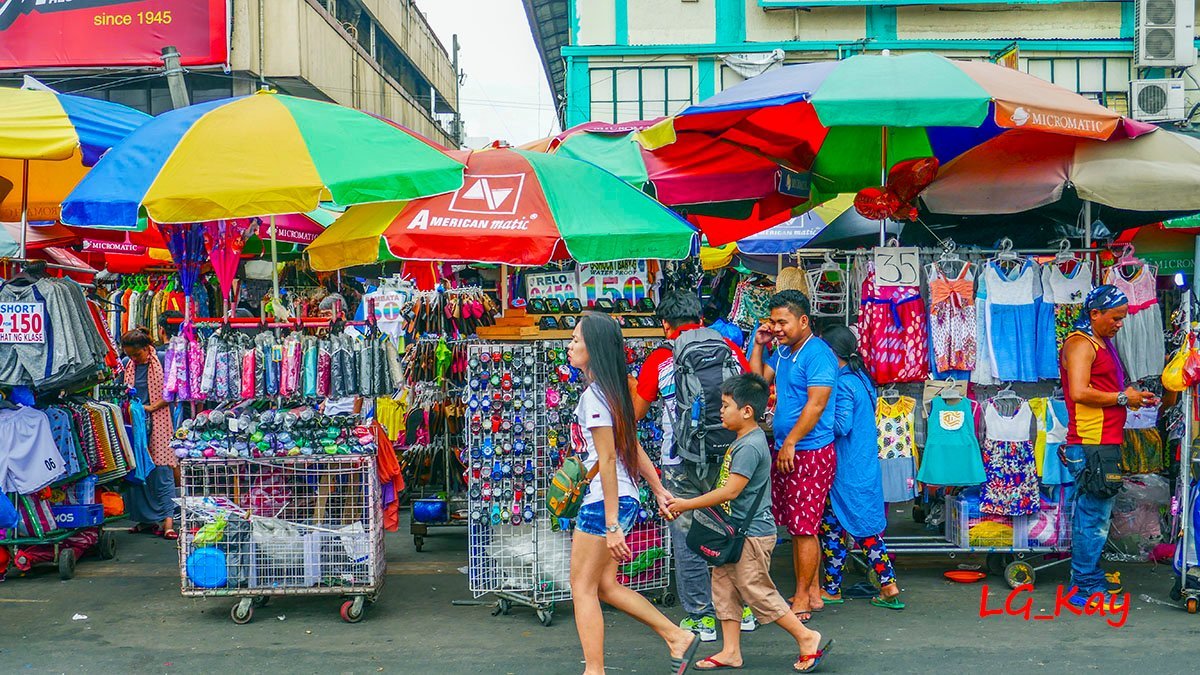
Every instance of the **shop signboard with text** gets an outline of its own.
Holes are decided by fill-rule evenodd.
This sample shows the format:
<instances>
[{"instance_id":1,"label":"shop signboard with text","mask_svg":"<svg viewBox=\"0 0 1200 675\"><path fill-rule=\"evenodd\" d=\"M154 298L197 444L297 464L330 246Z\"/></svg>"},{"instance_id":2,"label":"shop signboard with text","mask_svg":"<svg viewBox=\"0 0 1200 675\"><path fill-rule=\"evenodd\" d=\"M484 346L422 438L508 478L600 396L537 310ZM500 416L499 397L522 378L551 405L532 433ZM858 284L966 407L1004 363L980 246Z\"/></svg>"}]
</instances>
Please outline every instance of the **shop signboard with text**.
<instances>
[{"instance_id":1,"label":"shop signboard with text","mask_svg":"<svg viewBox=\"0 0 1200 675\"><path fill-rule=\"evenodd\" d=\"M583 264L578 267L578 286L582 295L581 299L584 305L590 307L599 299L607 299L613 301L624 299L634 305L650 294L651 286L647 265L644 260L607 263Z\"/></svg>"},{"instance_id":2,"label":"shop signboard with text","mask_svg":"<svg viewBox=\"0 0 1200 675\"><path fill-rule=\"evenodd\" d=\"M0 303L0 343L9 344L17 343L24 344L42 344L46 342L44 303L38 302L12 302L8 303Z\"/></svg>"},{"instance_id":3,"label":"shop signboard with text","mask_svg":"<svg viewBox=\"0 0 1200 675\"><path fill-rule=\"evenodd\" d=\"M219 65L228 62L229 19L227 0L0 0L0 69L163 66L161 50L168 45L178 48L183 66Z\"/></svg>"}]
</instances>

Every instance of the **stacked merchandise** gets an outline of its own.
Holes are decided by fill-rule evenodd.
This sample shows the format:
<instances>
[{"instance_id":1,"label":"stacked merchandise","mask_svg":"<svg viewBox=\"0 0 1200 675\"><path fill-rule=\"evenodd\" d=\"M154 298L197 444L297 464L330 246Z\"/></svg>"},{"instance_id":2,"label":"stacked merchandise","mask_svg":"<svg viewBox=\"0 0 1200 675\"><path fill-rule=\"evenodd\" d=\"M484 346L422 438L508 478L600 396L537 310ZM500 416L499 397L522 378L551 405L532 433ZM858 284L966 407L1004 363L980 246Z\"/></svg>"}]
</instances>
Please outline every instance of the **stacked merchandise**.
<instances>
[{"instance_id":1,"label":"stacked merchandise","mask_svg":"<svg viewBox=\"0 0 1200 675\"><path fill-rule=\"evenodd\" d=\"M340 398L357 395L372 397L392 394L402 377L401 359L394 343L383 334L373 331L367 335L339 333L323 339L294 332L279 339L267 330L254 338L222 329L205 339L186 329L169 341L164 360L164 399L170 401L244 401L276 396L286 399Z\"/></svg>"},{"instance_id":2,"label":"stacked merchandise","mask_svg":"<svg viewBox=\"0 0 1200 675\"><path fill-rule=\"evenodd\" d=\"M255 412L248 407L228 411L218 410L200 413L180 426L171 442L171 448L180 459L260 458L301 456L374 455L377 446L373 430L360 424L357 417L350 415L325 416L309 408L271 409Z\"/></svg>"}]
</instances>

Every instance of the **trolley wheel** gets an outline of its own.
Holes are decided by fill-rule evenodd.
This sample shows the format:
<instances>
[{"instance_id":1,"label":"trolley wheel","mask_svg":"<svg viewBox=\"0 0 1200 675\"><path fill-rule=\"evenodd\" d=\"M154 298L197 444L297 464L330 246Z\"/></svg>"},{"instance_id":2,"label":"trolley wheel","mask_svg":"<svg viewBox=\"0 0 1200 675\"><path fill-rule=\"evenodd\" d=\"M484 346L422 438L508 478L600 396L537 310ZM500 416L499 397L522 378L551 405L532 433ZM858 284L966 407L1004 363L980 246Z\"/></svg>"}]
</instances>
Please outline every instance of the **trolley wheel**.
<instances>
[{"instance_id":1,"label":"trolley wheel","mask_svg":"<svg viewBox=\"0 0 1200 675\"><path fill-rule=\"evenodd\" d=\"M511 602L505 598L498 598L492 613L493 616L504 615L509 615L511 611Z\"/></svg>"},{"instance_id":2,"label":"trolley wheel","mask_svg":"<svg viewBox=\"0 0 1200 675\"><path fill-rule=\"evenodd\" d=\"M421 552L425 541L424 537L419 535L414 535L413 539L414 547L417 552Z\"/></svg>"},{"instance_id":3,"label":"trolley wheel","mask_svg":"<svg viewBox=\"0 0 1200 675\"><path fill-rule=\"evenodd\" d=\"M553 619L553 609L537 609L537 616L541 624L545 627L551 626Z\"/></svg>"},{"instance_id":4,"label":"trolley wheel","mask_svg":"<svg viewBox=\"0 0 1200 675\"><path fill-rule=\"evenodd\" d=\"M913 521L918 524L923 524L926 522L927 514L925 510L922 506L914 504L911 513Z\"/></svg>"},{"instance_id":5,"label":"trolley wheel","mask_svg":"<svg viewBox=\"0 0 1200 675\"><path fill-rule=\"evenodd\" d=\"M75 574L76 562L76 555L74 550L70 548L64 548L59 550L58 565L60 579L65 581L73 578Z\"/></svg>"},{"instance_id":6,"label":"trolley wheel","mask_svg":"<svg viewBox=\"0 0 1200 675\"><path fill-rule=\"evenodd\" d=\"M355 596L353 599L345 601L340 608L340 614L342 619L348 623L358 623L365 617L365 596Z\"/></svg>"},{"instance_id":7,"label":"trolley wheel","mask_svg":"<svg viewBox=\"0 0 1200 675\"><path fill-rule=\"evenodd\" d=\"M253 598L252 603L253 607L258 608L267 606L271 600L271 596L264 595L262 596L257 596Z\"/></svg>"},{"instance_id":8,"label":"trolley wheel","mask_svg":"<svg viewBox=\"0 0 1200 675\"><path fill-rule=\"evenodd\" d=\"M110 560L115 558L117 545L115 537L110 532L104 531L100 535L96 545L97 555L103 560Z\"/></svg>"},{"instance_id":9,"label":"trolley wheel","mask_svg":"<svg viewBox=\"0 0 1200 675\"><path fill-rule=\"evenodd\" d=\"M250 623L253 617L254 600L250 598L243 598L236 604L231 609L230 615L232 620L235 624L242 625Z\"/></svg>"},{"instance_id":10,"label":"trolley wheel","mask_svg":"<svg viewBox=\"0 0 1200 675\"><path fill-rule=\"evenodd\" d=\"M1186 609L1189 614L1196 614L1200 609L1200 599L1193 597L1189 597L1186 601Z\"/></svg>"},{"instance_id":11,"label":"trolley wheel","mask_svg":"<svg viewBox=\"0 0 1200 675\"><path fill-rule=\"evenodd\" d=\"M1169 592L1169 598L1173 601L1178 602L1182 600L1182 593L1180 581L1176 578Z\"/></svg>"},{"instance_id":12,"label":"trolley wheel","mask_svg":"<svg viewBox=\"0 0 1200 675\"><path fill-rule=\"evenodd\" d=\"M674 607L677 603L677 598L675 594L669 590L663 592L658 599L659 604L664 607Z\"/></svg>"},{"instance_id":13,"label":"trolley wheel","mask_svg":"<svg viewBox=\"0 0 1200 675\"><path fill-rule=\"evenodd\" d=\"M1033 566L1029 562L1022 560L1015 560L1007 565L1004 571L1004 577L1007 584L1013 589L1023 585L1033 585L1036 579L1036 575Z\"/></svg>"}]
</instances>

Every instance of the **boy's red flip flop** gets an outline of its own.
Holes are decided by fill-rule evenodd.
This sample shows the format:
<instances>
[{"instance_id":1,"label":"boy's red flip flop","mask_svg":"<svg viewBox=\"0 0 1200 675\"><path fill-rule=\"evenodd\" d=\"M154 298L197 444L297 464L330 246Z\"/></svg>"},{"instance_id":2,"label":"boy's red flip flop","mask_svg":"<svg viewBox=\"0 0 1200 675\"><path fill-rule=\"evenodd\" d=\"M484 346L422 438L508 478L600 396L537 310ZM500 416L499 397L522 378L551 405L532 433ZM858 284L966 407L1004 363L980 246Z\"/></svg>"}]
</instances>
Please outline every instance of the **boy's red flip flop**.
<instances>
[{"instance_id":1,"label":"boy's red flip flop","mask_svg":"<svg viewBox=\"0 0 1200 675\"><path fill-rule=\"evenodd\" d=\"M718 661L712 657L707 657L698 661L692 666L693 670L704 671L730 669L741 669L743 666L726 664Z\"/></svg>"}]
</instances>

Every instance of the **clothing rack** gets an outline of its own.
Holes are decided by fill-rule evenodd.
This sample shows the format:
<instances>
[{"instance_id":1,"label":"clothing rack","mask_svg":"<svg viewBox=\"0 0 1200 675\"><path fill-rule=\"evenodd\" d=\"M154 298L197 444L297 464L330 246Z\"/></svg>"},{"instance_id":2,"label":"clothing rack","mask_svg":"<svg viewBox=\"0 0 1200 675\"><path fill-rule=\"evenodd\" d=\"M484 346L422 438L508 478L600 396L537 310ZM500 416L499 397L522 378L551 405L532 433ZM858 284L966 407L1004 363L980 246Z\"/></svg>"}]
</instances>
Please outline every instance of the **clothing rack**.
<instances>
[{"instance_id":1,"label":"clothing rack","mask_svg":"<svg viewBox=\"0 0 1200 675\"><path fill-rule=\"evenodd\" d=\"M46 269L53 269L83 274L94 275L99 271L91 268L51 263L40 259L18 258L0 258L0 266L5 266L12 264L30 266L40 266Z\"/></svg>"}]
</instances>

